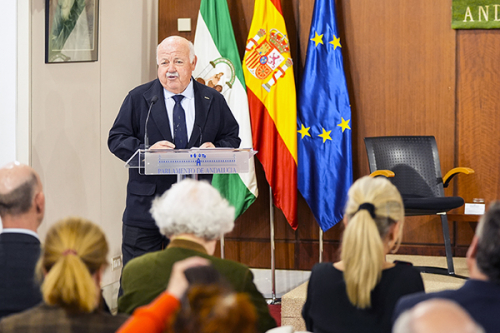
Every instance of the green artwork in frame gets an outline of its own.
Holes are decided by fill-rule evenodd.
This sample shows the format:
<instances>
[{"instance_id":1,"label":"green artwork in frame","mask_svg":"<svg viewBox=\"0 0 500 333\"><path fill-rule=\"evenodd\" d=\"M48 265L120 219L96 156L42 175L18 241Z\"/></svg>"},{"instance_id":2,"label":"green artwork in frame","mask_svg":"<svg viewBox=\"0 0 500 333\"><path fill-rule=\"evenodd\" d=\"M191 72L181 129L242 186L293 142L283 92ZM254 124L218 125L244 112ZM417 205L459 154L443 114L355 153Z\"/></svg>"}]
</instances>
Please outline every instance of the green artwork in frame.
<instances>
[{"instance_id":1,"label":"green artwork in frame","mask_svg":"<svg viewBox=\"0 0 500 333\"><path fill-rule=\"evenodd\" d=\"M45 63L80 62L97 61L98 53L98 0L46 0L45 55Z\"/></svg>"}]
</instances>

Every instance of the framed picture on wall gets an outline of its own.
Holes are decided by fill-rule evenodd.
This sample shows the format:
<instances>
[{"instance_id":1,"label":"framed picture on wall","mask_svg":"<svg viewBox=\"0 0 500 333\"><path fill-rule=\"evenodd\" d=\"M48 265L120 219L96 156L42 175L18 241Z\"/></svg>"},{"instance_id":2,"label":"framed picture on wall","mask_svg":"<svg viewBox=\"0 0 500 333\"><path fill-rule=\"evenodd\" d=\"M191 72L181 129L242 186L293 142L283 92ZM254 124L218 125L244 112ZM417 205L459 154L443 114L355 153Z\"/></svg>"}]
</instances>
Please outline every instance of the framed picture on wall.
<instances>
[{"instance_id":1,"label":"framed picture on wall","mask_svg":"<svg viewBox=\"0 0 500 333\"><path fill-rule=\"evenodd\" d=\"M98 0L46 0L45 55L45 63L53 63L82 62L97 61L98 55Z\"/></svg>"}]
</instances>

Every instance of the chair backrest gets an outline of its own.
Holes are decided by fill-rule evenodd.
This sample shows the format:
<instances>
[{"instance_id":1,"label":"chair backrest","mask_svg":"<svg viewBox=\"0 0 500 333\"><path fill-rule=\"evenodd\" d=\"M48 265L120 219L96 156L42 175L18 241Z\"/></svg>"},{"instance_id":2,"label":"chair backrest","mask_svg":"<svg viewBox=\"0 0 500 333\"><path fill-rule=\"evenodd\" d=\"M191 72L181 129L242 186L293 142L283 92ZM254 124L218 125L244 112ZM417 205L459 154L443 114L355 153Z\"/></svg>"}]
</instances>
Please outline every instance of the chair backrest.
<instances>
[{"instance_id":1,"label":"chair backrest","mask_svg":"<svg viewBox=\"0 0 500 333\"><path fill-rule=\"evenodd\" d=\"M403 197L413 197L417 198L432 197L444 197L443 183L439 158L436 142L434 136L388 136L386 137L371 137L365 138L365 145L367 150L370 172L378 170L390 170L395 173L395 177L389 179L398 189L401 193Z\"/></svg>"}]
</instances>

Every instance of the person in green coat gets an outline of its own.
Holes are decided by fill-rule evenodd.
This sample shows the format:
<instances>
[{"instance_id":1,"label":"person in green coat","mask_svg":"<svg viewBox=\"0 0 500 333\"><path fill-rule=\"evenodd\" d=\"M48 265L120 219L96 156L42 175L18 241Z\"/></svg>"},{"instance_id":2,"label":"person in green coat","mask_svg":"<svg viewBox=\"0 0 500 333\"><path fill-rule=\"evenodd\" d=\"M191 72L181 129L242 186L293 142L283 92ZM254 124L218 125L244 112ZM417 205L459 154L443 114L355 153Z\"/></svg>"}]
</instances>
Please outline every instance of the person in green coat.
<instances>
[{"instance_id":1,"label":"person in green coat","mask_svg":"<svg viewBox=\"0 0 500 333\"><path fill-rule=\"evenodd\" d=\"M124 268L121 281L123 293L118 302L118 312L131 314L137 307L148 304L166 289L173 266L176 262L190 257L197 256L207 258L211 263L232 286L236 292L243 292L247 293L256 310L258 319L256 328L258 332L264 332L276 326L276 322L270 314L267 304L263 296L257 289L253 281L253 274L247 266L234 261L213 257L217 241L222 235L231 231L234 227L234 209L208 182L186 179L174 185L160 197L153 201L151 213L161 233L170 238L171 242L166 249L146 254L131 260Z\"/></svg>"}]
</instances>

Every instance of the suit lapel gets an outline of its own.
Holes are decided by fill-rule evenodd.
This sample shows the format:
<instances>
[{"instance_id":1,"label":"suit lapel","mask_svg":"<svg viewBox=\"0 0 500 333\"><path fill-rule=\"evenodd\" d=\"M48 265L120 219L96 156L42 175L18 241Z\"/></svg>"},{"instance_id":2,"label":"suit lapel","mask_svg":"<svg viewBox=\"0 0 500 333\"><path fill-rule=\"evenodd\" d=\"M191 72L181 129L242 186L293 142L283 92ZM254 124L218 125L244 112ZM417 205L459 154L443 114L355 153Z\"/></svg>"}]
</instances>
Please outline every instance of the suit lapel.
<instances>
[{"instance_id":1,"label":"suit lapel","mask_svg":"<svg viewBox=\"0 0 500 333\"><path fill-rule=\"evenodd\" d=\"M152 106L150 118L148 126L151 126L151 118L157 127L163 138L163 139L168 141L173 142L167 113L166 108L164 95L163 91L163 87L157 78L154 85L147 91L143 95L147 102L149 107L151 99L155 94L158 98L158 101ZM151 143L154 144L154 142Z\"/></svg>"},{"instance_id":2,"label":"suit lapel","mask_svg":"<svg viewBox=\"0 0 500 333\"><path fill-rule=\"evenodd\" d=\"M193 79L194 94L195 104L195 118L194 127L190 139L188 143L188 147L190 148L198 144L200 145L203 143L202 132L205 126L206 121L212 100L212 96L210 94L206 94L206 89L199 83Z\"/></svg>"}]
</instances>

